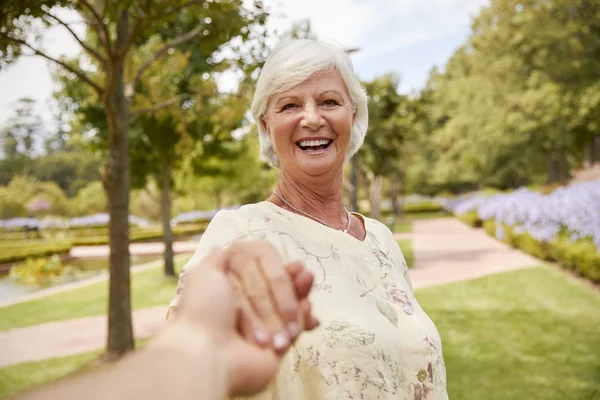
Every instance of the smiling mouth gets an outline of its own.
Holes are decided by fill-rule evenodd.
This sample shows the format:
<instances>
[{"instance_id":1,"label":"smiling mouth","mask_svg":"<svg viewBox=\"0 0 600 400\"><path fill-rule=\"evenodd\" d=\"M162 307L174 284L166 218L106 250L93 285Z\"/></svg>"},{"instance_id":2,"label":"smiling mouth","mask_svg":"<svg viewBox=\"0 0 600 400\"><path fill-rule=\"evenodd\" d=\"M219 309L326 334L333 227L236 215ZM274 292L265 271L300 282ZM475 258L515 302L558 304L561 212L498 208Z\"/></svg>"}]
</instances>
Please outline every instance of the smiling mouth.
<instances>
[{"instance_id":1,"label":"smiling mouth","mask_svg":"<svg viewBox=\"0 0 600 400\"><path fill-rule=\"evenodd\" d=\"M305 151L316 150L320 150L325 149L329 147L333 141L334 140L330 140L324 139L322 140L302 140L297 142L296 144L301 150Z\"/></svg>"}]
</instances>

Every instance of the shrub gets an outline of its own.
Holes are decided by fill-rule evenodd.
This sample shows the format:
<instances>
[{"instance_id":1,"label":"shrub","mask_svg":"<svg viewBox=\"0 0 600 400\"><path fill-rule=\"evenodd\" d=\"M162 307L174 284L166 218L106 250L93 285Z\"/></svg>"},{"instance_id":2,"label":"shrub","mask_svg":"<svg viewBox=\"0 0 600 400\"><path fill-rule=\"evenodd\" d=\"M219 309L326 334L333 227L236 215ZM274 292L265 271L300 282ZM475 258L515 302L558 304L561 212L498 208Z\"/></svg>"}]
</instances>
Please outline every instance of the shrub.
<instances>
[{"instance_id":1,"label":"shrub","mask_svg":"<svg viewBox=\"0 0 600 400\"><path fill-rule=\"evenodd\" d=\"M469 211L458 216L458 218L465 223L470 226L475 227L481 227L483 223L483 222L478 216L477 212L475 211Z\"/></svg>"},{"instance_id":2,"label":"shrub","mask_svg":"<svg viewBox=\"0 0 600 400\"><path fill-rule=\"evenodd\" d=\"M549 242L537 240L525 232L519 233L515 228L504 225L502 227L504 237L500 238L512 246L520 249L533 256L544 260L556 262L564 268L569 269L595 282L600 282L600 254L591 240L587 239L572 241L567 237L563 235L556 238ZM495 236L496 224L494 220L486 220L483 224L487 232L491 235Z\"/></svg>"},{"instance_id":3,"label":"shrub","mask_svg":"<svg viewBox=\"0 0 600 400\"><path fill-rule=\"evenodd\" d=\"M11 269L9 275L11 279L21 284L44 286L51 284L64 274L68 273L70 267L64 267L59 256L55 254L49 258L27 258L25 262L14 265Z\"/></svg>"},{"instance_id":4,"label":"shrub","mask_svg":"<svg viewBox=\"0 0 600 400\"><path fill-rule=\"evenodd\" d=\"M27 242L23 242L17 245L9 243L6 247L1 241L0 244L0 263L7 263L25 260L28 258L43 257L55 254L68 254L73 246L71 242L57 242L37 241Z\"/></svg>"},{"instance_id":5,"label":"shrub","mask_svg":"<svg viewBox=\"0 0 600 400\"><path fill-rule=\"evenodd\" d=\"M494 219L490 220L483 221L483 227L487 233L491 236L496 237L496 225Z\"/></svg>"},{"instance_id":6,"label":"shrub","mask_svg":"<svg viewBox=\"0 0 600 400\"><path fill-rule=\"evenodd\" d=\"M424 203L412 204L405 204L403 208L405 213L410 213L431 212L439 212L443 210L442 206L436 202L422 202Z\"/></svg>"}]
</instances>

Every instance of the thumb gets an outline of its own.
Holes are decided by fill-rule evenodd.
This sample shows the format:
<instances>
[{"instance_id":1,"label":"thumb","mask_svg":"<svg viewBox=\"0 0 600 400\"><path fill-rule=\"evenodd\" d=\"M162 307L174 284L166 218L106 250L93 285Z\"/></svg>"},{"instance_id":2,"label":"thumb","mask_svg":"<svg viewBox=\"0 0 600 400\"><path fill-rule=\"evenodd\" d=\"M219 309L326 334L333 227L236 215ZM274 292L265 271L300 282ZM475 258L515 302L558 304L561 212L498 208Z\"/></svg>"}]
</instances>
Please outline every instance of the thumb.
<instances>
[{"instance_id":1,"label":"thumb","mask_svg":"<svg viewBox=\"0 0 600 400\"><path fill-rule=\"evenodd\" d=\"M222 250L214 250L191 269L188 275L186 289L182 297L181 315L209 326L214 325L225 327L234 326L235 302L232 288L225 273L228 264L225 254Z\"/></svg>"}]
</instances>

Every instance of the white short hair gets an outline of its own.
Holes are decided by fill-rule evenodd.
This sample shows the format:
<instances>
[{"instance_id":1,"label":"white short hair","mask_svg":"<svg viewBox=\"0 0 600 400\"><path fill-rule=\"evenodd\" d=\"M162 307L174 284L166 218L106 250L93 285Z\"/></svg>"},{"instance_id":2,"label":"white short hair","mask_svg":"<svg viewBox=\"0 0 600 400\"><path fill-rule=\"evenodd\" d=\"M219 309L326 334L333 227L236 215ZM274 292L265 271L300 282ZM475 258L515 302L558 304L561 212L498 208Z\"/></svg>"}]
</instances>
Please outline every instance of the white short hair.
<instances>
[{"instance_id":1,"label":"white short hair","mask_svg":"<svg viewBox=\"0 0 600 400\"><path fill-rule=\"evenodd\" d=\"M258 79L251 109L252 114L257 126L260 145L260 158L274 167L279 167L279 162L275 154L272 141L262 125L261 120L265 113L268 102L271 97L284 92L296 86L316 74L332 69L338 71L347 88L356 115L352 130L351 142L346 156L346 160L350 159L362 145L368 126L367 94L354 73L353 64L345 50L340 46L310 39L294 39L282 43L273 50L266 61Z\"/></svg>"}]
</instances>

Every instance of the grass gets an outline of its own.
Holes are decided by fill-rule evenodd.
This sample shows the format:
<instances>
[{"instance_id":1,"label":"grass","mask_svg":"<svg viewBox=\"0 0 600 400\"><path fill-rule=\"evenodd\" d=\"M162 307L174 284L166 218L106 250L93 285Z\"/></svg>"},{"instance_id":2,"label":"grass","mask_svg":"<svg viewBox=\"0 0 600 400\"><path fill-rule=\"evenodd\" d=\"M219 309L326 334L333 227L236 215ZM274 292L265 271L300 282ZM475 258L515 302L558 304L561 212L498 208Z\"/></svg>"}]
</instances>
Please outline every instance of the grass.
<instances>
[{"instance_id":1,"label":"grass","mask_svg":"<svg viewBox=\"0 0 600 400\"><path fill-rule=\"evenodd\" d=\"M444 357L446 362L449 398L464 400L526 400L530 399L561 400L566 399L591 400L600 399L600 358L597 351L600 347L600 336L597 331L600 321L600 295L592 289L566 279L564 274L544 266L518 271L494 275L472 281L423 289L416 292L419 302L435 323L442 337ZM96 352L18 365L0 370L0 398L87 367L101 352Z\"/></svg>"},{"instance_id":2,"label":"grass","mask_svg":"<svg viewBox=\"0 0 600 400\"><path fill-rule=\"evenodd\" d=\"M412 239L397 239L397 242L400 248L401 249L408 267L410 268L414 266L414 254L412 244Z\"/></svg>"},{"instance_id":3,"label":"grass","mask_svg":"<svg viewBox=\"0 0 600 400\"><path fill-rule=\"evenodd\" d=\"M66 376L78 371L83 371L92 367L97 357L102 354L101 350L70 356L20 364L6 368L0 370L0 398L17 393L37 385L55 380L61 377Z\"/></svg>"},{"instance_id":4,"label":"grass","mask_svg":"<svg viewBox=\"0 0 600 400\"><path fill-rule=\"evenodd\" d=\"M104 281L87 286L78 288L37 299L5 307L0 309L0 330L4 330L34 325L47 322L64 320L88 316L106 314L108 303L108 282ZM178 278L169 278L163 277L162 265L154 268L131 274L132 290L132 305L134 309L168 304L174 295ZM186 261L179 259L176 263L176 274Z\"/></svg>"},{"instance_id":5,"label":"grass","mask_svg":"<svg viewBox=\"0 0 600 400\"><path fill-rule=\"evenodd\" d=\"M572 399L585 400L600 399L600 335L597 330L600 325L600 295L592 289L568 280L559 272L546 266L542 267L495 275L473 281L419 290L416 295L420 303L435 323L441 333L447 370L449 397L453 399L469 400L482 399L491 400L536 399L553 400Z\"/></svg>"},{"instance_id":6,"label":"grass","mask_svg":"<svg viewBox=\"0 0 600 400\"><path fill-rule=\"evenodd\" d=\"M412 221L401 220L400 221L396 221L394 227L393 232L395 233L399 232L400 233L408 233L412 232Z\"/></svg>"},{"instance_id":7,"label":"grass","mask_svg":"<svg viewBox=\"0 0 600 400\"><path fill-rule=\"evenodd\" d=\"M396 221L394 227L393 232L409 233L412 232L412 224L413 220L438 218L447 217L449 214L443 211L424 211L422 212L415 212L405 213L402 218ZM381 220L384 221L385 220L382 216Z\"/></svg>"},{"instance_id":8,"label":"grass","mask_svg":"<svg viewBox=\"0 0 600 400\"><path fill-rule=\"evenodd\" d=\"M55 358L42 361L24 363L5 368L0 370L0 399L29 389L41 384L51 382L55 380L75 373L79 373L87 371L102 365L102 361L98 359L103 353L103 349L70 356ZM144 346L150 339L141 339L135 341L135 345L136 349Z\"/></svg>"}]
</instances>

